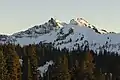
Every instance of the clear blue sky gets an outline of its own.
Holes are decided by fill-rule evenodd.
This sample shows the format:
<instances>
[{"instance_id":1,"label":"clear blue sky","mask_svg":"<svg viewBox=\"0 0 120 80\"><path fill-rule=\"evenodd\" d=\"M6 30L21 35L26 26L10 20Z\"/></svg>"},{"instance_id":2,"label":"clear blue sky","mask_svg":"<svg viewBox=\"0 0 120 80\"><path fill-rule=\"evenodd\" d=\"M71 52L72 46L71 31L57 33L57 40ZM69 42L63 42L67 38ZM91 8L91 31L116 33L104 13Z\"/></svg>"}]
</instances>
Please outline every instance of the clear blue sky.
<instances>
[{"instance_id":1,"label":"clear blue sky","mask_svg":"<svg viewBox=\"0 0 120 80\"><path fill-rule=\"evenodd\" d=\"M98 27L101 28L108 29L106 30L111 31L120 32L120 0L0 0L0 33L11 34L18 31L24 30L36 24L40 24L43 23L52 17L56 17L58 19L62 21L68 22L69 20L73 18L82 17L86 19L89 23L93 24Z\"/></svg>"}]
</instances>

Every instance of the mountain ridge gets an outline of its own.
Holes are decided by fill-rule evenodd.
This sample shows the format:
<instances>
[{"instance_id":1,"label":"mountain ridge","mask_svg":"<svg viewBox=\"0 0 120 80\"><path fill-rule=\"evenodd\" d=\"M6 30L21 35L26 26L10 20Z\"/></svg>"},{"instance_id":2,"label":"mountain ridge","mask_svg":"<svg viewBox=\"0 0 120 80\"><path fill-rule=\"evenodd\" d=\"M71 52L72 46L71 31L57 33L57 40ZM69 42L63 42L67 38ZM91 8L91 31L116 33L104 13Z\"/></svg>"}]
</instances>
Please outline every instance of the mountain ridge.
<instances>
[{"instance_id":1,"label":"mountain ridge","mask_svg":"<svg viewBox=\"0 0 120 80\"><path fill-rule=\"evenodd\" d=\"M45 23L40 25L36 25L33 27L21 32L15 33L9 36L5 35L1 35L0 38L0 43L2 44L11 43L16 44L20 44L22 46L24 45L35 44L33 43L38 44L41 42L44 43L51 43L55 46L54 47L62 49L66 47L67 49L71 50L79 48L82 50L87 46L90 49L98 53L105 50L109 52L113 52L120 53L120 33L109 32L105 30L101 29L97 29L94 25L89 24L87 20L85 20L82 18L71 19L69 23L60 22L60 21L53 18L52 18Z\"/></svg>"}]
</instances>

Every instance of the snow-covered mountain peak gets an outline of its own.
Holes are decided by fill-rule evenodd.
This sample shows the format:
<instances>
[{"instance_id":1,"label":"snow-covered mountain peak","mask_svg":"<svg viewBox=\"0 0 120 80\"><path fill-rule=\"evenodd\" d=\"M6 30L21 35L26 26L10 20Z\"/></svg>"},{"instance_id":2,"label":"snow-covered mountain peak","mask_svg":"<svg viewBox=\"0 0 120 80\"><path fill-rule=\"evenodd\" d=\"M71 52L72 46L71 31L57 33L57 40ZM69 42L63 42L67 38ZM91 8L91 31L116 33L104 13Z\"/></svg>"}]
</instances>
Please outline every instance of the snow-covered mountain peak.
<instances>
[{"instance_id":1,"label":"snow-covered mountain peak","mask_svg":"<svg viewBox=\"0 0 120 80\"><path fill-rule=\"evenodd\" d=\"M78 18L70 20L70 24L75 25L83 26L87 27L89 24L85 19L81 18Z\"/></svg>"},{"instance_id":2,"label":"snow-covered mountain peak","mask_svg":"<svg viewBox=\"0 0 120 80\"><path fill-rule=\"evenodd\" d=\"M82 18L76 18L76 21L80 24L78 25L88 26L89 25L87 20L86 20Z\"/></svg>"},{"instance_id":3,"label":"snow-covered mountain peak","mask_svg":"<svg viewBox=\"0 0 120 80\"><path fill-rule=\"evenodd\" d=\"M59 27L63 27L66 23L63 22L57 19L54 19L57 24Z\"/></svg>"},{"instance_id":4,"label":"snow-covered mountain peak","mask_svg":"<svg viewBox=\"0 0 120 80\"><path fill-rule=\"evenodd\" d=\"M102 51L106 50L110 52L116 52L120 53L120 34L116 34L108 32L109 31L99 29L92 25L87 22L89 21L87 21L82 18L78 18L70 20L70 23L65 23L53 18L52 18L45 23L40 25L35 25L34 27L30 28L27 30L16 33L10 36L2 35L0 35L0 43L6 43L8 42L23 45L27 45L35 43L35 44L39 44L40 42L45 43L51 43L55 46L54 47L62 49L66 47L67 49L71 50L81 48L79 49L83 49L87 47L86 46L90 49L96 52Z\"/></svg>"},{"instance_id":5,"label":"snow-covered mountain peak","mask_svg":"<svg viewBox=\"0 0 120 80\"><path fill-rule=\"evenodd\" d=\"M37 25L33 26L35 27L30 28L27 30L16 33L11 36L13 36L17 38L26 37L36 37L40 36L44 34L50 33L51 31L61 28L59 27L63 27L62 23L60 21L53 18L52 18L48 20L48 22L43 23L45 24Z\"/></svg>"}]
</instances>

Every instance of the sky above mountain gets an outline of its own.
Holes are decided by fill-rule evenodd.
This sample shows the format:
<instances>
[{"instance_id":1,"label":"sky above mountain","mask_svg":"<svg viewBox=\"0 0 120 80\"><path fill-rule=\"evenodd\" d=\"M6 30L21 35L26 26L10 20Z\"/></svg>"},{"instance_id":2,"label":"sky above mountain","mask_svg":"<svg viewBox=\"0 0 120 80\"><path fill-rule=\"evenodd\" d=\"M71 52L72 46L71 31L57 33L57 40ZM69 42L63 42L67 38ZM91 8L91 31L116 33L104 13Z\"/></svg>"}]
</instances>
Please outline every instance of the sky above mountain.
<instances>
[{"instance_id":1,"label":"sky above mountain","mask_svg":"<svg viewBox=\"0 0 120 80\"><path fill-rule=\"evenodd\" d=\"M109 31L111 31L120 32L120 22L119 24L120 18L120 4L119 6L120 1L118 0L0 0L0 33L11 34L19 31L24 30L33 26L37 24L41 24L45 22L52 17L54 17L62 21L67 22L73 18L81 17L85 19L90 23L100 28L106 29Z\"/></svg>"}]
</instances>

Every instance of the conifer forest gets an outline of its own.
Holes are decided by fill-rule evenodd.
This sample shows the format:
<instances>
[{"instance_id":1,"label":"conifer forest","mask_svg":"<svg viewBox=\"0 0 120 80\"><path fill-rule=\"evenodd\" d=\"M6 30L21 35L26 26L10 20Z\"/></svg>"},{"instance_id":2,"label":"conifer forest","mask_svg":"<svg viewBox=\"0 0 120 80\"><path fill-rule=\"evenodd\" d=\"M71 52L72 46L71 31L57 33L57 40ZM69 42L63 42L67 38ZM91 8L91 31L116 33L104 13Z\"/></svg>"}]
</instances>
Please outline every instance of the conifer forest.
<instances>
[{"instance_id":1,"label":"conifer forest","mask_svg":"<svg viewBox=\"0 0 120 80\"><path fill-rule=\"evenodd\" d=\"M77 50L69 51L68 49L64 48L65 49L54 48L52 44L51 43L47 44L43 44L42 43L38 44L34 44L23 46L11 44L8 44L0 45L0 80L120 80L120 55L116 53L110 53L106 51L103 52L105 53L100 52L97 54L91 50L90 51L87 47L83 50L81 50L78 48ZM46 64L47 61L52 61L53 63L53 64L48 66L44 73L38 69L40 67ZM19 61L22 60L22 62Z\"/></svg>"}]
</instances>

